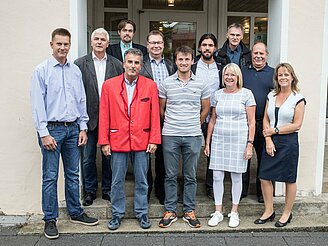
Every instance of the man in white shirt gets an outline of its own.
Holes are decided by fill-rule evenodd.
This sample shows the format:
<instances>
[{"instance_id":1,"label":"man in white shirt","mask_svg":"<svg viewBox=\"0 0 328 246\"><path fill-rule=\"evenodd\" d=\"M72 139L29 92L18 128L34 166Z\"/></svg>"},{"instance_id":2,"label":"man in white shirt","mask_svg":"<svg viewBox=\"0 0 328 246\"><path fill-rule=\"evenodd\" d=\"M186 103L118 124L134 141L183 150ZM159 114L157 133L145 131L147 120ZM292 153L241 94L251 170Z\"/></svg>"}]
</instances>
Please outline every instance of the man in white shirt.
<instances>
[{"instance_id":1,"label":"man in white shirt","mask_svg":"<svg viewBox=\"0 0 328 246\"><path fill-rule=\"evenodd\" d=\"M106 54L106 49L109 44L109 34L104 28L99 28L94 30L91 36L91 43L92 51L91 53L76 60L75 63L81 70L87 101L87 112L90 119L88 123L88 141L83 150L82 171L85 195L83 201L83 205L87 206L91 205L96 197L96 193L98 185L96 162L96 158L98 137L98 121L99 101L103 82L108 79L119 75L123 73L123 67L121 62L113 56ZM110 166L110 158L102 155L102 198L110 201L110 197L112 176L112 172Z\"/></svg>"},{"instance_id":2,"label":"man in white shirt","mask_svg":"<svg viewBox=\"0 0 328 246\"><path fill-rule=\"evenodd\" d=\"M201 53L198 60L192 65L191 69L194 74L204 80L209 84L211 95L217 90L220 89L220 74L219 76L220 65L215 61L214 54L217 50L217 40L214 34L210 33L205 33L200 39L198 45L198 52ZM213 171L209 169L209 163L211 158L207 157L207 166L205 186L206 186L206 193L209 198L214 199L213 190ZM208 115L205 121L202 125L202 130L204 138L206 139L207 133L207 129L208 123L210 116Z\"/></svg>"}]
</instances>

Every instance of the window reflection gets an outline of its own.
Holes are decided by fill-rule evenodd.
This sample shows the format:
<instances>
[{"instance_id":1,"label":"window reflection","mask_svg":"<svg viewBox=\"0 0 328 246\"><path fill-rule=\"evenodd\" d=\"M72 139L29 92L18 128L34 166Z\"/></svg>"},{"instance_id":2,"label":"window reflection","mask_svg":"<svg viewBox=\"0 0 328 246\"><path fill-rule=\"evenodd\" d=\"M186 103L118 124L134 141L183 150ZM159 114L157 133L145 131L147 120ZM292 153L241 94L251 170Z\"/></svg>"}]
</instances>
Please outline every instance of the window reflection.
<instances>
[{"instance_id":1,"label":"window reflection","mask_svg":"<svg viewBox=\"0 0 328 246\"><path fill-rule=\"evenodd\" d=\"M268 11L268 0L242 0L244 1L238 0L228 0L228 11L231 12L250 12L263 13L267 13Z\"/></svg>"},{"instance_id":2,"label":"window reflection","mask_svg":"<svg viewBox=\"0 0 328 246\"><path fill-rule=\"evenodd\" d=\"M118 31L118 27L117 29L118 24L121 20L128 19L128 15L127 13L109 12L105 12L104 15L104 28L108 31L110 40L110 44L115 44L119 42L120 40L120 38L117 31Z\"/></svg>"},{"instance_id":3,"label":"window reflection","mask_svg":"<svg viewBox=\"0 0 328 246\"><path fill-rule=\"evenodd\" d=\"M261 41L267 44L267 30L268 18L266 17L257 17L255 18L254 31L254 42L259 41Z\"/></svg>"},{"instance_id":4,"label":"window reflection","mask_svg":"<svg viewBox=\"0 0 328 246\"><path fill-rule=\"evenodd\" d=\"M173 54L174 54L176 48L182 45L186 45L190 47L194 50L195 55L196 43L196 22L183 22L161 21L150 21L150 25L149 30L157 30L161 31L164 35L165 40L164 41L164 56L169 59L174 60Z\"/></svg>"}]
</instances>

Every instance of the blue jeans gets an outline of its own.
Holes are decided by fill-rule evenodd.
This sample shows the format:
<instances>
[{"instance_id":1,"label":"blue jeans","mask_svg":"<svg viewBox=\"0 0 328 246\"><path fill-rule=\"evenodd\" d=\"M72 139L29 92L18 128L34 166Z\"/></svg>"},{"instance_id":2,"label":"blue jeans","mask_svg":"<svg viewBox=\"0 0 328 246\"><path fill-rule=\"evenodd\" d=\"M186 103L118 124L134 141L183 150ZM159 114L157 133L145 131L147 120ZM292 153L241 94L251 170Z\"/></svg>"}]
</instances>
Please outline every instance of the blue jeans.
<instances>
[{"instance_id":1,"label":"blue jeans","mask_svg":"<svg viewBox=\"0 0 328 246\"><path fill-rule=\"evenodd\" d=\"M83 213L79 200L80 196L79 187L79 171L80 149L78 145L79 128L77 122L69 126L59 125L54 125L52 124L48 126L49 133L55 140L57 144L56 150L54 151L44 149L40 137L38 137L42 155L42 209L44 214L43 221L56 220L58 216L58 205L57 186L59 163L60 155L61 155L63 163L65 182L65 196L67 208L69 215L74 217Z\"/></svg>"},{"instance_id":2,"label":"blue jeans","mask_svg":"<svg viewBox=\"0 0 328 246\"><path fill-rule=\"evenodd\" d=\"M149 153L146 153L146 151L137 151L133 152L112 152L111 157L112 179L112 190L111 194L112 210L112 217L118 217L123 218L125 213L125 182L126 174L128 167L128 160L130 156L131 162L133 169L135 179L134 194L134 208L135 216L138 218L145 214L148 214L148 201L147 197L148 191L147 172L149 167Z\"/></svg>"},{"instance_id":3,"label":"blue jeans","mask_svg":"<svg viewBox=\"0 0 328 246\"><path fill-rule=\"evenodd\" d=\"M87 145L83 149L83 157L82 166L84 186L84 191L88 193L96 193L98 185L97 174L96 157L97 153L98 131L98 127L96 129L87 133L88 137ZM110 157L107 157L101 153L102 157L102 193L110 194L111 189L112 173L110 165Z\"/></svg>"},{"instance_id":4,"label":"blue jeans","mask_svg":"<svg viewBox=\"0 0 328 246\"><path fill-rule=\"evenodd\" d=\"M184 180L183 197L183 211L187 212L195 209L195 202L197 187L196 175L198 159L200 154L202 140L202 136L163 136L162 142L165 170L165 207L166 211L176 212L177 202L177 177L179 173L179 163L181 153L182 155L182 171Z\"/></svg>"}]
</instances>

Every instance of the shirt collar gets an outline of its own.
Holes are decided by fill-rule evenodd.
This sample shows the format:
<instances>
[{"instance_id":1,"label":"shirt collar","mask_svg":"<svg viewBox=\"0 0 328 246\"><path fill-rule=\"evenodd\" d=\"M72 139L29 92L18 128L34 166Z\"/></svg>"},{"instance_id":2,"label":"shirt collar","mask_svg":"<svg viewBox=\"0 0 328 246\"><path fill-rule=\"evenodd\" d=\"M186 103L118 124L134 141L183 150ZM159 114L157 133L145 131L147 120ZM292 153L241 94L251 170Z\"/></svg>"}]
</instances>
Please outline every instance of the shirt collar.
<instances>
[{"instance_id":1,"label":"shirt collar","mask_svg":"<svg viewBox=\"0 0 328 246\"><path fill-rule=\"evenodd\" d=\"M121 41L120 40L120 44L121 48L125 49L129 49L132 48L132 42L128 43L127 45Z\"/></svg>"},{"instance_id":2,"label":"shirt collar","mask_svg":"<svg viewBox=\"0 0 328 246\"><path fill-rule=\"evenodd\" d=\"M178 72L175 72L172 76L173 79L176 80L180 81L178 77ZM190 76L189 80L195 80L196 78L196 74L195 76L193 72L192 74L192 71L190 71L191 73L191 78Z\"/></svg>"},{"instance_id":3,"label":"shirt collar","mask_svg":"<svg viewBox=\"0 0 328 246\"><path fill-rule=\"evenodd\" d=\"M200 58L198 61L202 66L212 68L213 67L217 68L215 61L211 62L213 63L208 64L206 63Z\"/></svg>"},{"instance_id":4,"label":"shirt collar","mask_svg":"<svg viewBox=\"0 0 328 246\"><path fill-rule=\"evenodd\" d=\"M267 63L266 64L263 68L259 70L255 69L253 65L251 63L248 67L249 69L253 69L259 72L260 71L264 71L264 72L268 71L268 67L269 67Z\"/></svg>"},{"instance_id":5,"label":"shirt collar","mask_svg":"<svg viewBox=\"0 0 328 246\"><path fill-rule=\"evenodd\" d=\"M149 53L149 58L150 62L154 62L152 61L156 62L156 60L152 57L151 56ZM162 57L159 63L164 63L164 57Z\"/></svg>"},{"instance_id":6,"label":"shirt collar","mask_svg":"<svg viewBox=\"0 0 328 246\"><path fill-rule=\"evenodd\" d=\"M236 50L233 51L233 49L232 51L229 45L227 47L227 51L230 53L236 53L234 52L239 53L241 52L241 45L239 44L236 49Z\"/></svg>"},{"instance_id":7,"label":"shirt collar","mask_svg":"<svg viewBox=\"0 0 328 246\"><path fill-rule=\"evenodd\" d=\"M125 77L124 75L124 80L127 85L131 86L135 86L137 82L138 78L138 76L132 83L131 85L130 83Z\"/></svg>"},{"instance_id":8,"label":"shirt collar","mask_svg":"<svg viewBox=\"0 0 328 246\"><path fill-rule=\"evenodd\" d=\"M56 65L61 66L70 66L70 61L69 63L68 59L66 59L66 63L62 65L59 61L58 63L58 59L57 61L53 55L50 57L50 62L53 67L58 66Z\"/></svg>"},{"instance_id":9,"label":"shirt collar","mask_svg":"<svg viewBox=\"0 0 328 246\"><path fill-rule=\"evenodd\" d=\"M104 57L101 59L98 58L92 50L92 59L95 60L100 61L107 60L107 56L106 51Z\"/></svg>"}]
</instances>

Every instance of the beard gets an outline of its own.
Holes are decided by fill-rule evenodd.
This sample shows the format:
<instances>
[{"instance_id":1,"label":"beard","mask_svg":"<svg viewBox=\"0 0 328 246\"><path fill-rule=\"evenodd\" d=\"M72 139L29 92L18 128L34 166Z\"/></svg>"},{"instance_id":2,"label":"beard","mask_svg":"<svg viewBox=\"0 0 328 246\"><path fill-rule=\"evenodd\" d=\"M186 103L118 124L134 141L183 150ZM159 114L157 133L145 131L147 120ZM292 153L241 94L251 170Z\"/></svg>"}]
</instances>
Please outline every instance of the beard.
<instances>
[{"instance_id":1,"label":"beard","mask_svg":"<svg viewBox=\"0 0 328 246\"><path fill-rule=\"evenodd\" d=\"M212 59L213 55L214 54L207 54L201 53L201 57L202 56L204 60L208 60L208 61Z\"/></svg>"}]
</instances>

